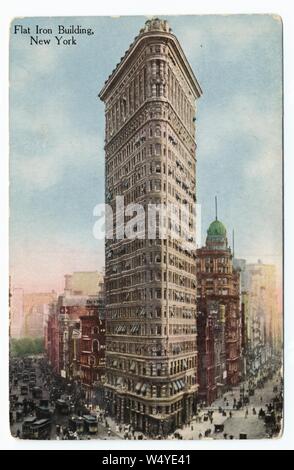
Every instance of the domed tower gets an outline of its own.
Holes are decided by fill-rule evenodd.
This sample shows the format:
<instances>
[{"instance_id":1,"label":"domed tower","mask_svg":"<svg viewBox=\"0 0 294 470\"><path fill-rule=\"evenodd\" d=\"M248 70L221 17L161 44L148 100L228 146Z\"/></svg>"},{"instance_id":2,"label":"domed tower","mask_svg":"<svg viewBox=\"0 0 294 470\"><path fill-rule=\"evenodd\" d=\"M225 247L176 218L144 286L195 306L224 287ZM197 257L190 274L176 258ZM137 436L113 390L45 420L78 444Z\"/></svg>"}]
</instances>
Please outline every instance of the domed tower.
<instances>
[{"instance_id":1,"label":"domed tower","mask_svg":"<svg viewBox=\"0 0 294 470\"><path fill-rule=\"evenodd\" d=\"M233 255L231 249L228 245L227 232L225 225L217 218L217 200L216 202L216 215L215 219L208 228L205 246L197 250L197 332L198 357L199 397L209 404L222 394L225 386L236 386L240 379L240 357L241 347L239 294L240 288L240 282L239 273L233 268ZM201 358L206 358L204 362Z\"/></svg>"},{"instance_id":2,"label":"domed tower","mask_svg":"<svg viewBox=\"0 0 294 470\"><path fill-rule=\"evenodd\" d=\"M228 245L227 234L226 228L223 223L216 218L210 225L207 231L206 246L208 248L212 250L224 250L228 249Z\"/></svg>"}]
</instances>

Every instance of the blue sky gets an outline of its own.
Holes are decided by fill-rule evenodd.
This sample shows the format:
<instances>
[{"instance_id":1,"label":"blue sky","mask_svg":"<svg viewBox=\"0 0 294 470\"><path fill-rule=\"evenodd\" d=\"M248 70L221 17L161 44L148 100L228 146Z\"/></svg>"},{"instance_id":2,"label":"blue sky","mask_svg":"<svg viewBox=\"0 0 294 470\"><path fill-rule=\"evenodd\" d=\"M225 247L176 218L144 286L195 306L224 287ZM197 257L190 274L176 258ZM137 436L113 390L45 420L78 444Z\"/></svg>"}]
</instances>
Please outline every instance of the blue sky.
<instances>
[{"instance_id":1,"label":"blue sky","mask_svg":"<svg viewBox=\"0 0 294 470\"><path fill-rule=\"evenodd\" d=\"M92 27L96 33L92 36L77 36L77 46L29 46L29 35L11 34L10 49L10 195L11 241L10 260L13 285L22 286L27 290L63 289L63 274L70 271L99 269L104 265L103 242L94 239L92 231L95 220L92 209L104 199L104 117L103 104L97 97L102 85L148 18L142 17L27 18L12 23L32 27L36 25L55 28L59 24ZM198 102L197 121L197 198L202 207L202 233L204 241L207 227L214 217L214 196L218 195L219 217L227 227L229 238L234 227L236 255L252 261L259 259L281 266L282 218L282 26L279 18L266 15L198 16L166 17L180 42L203 90L203 95Z\"/></svg>"}]
</instances>

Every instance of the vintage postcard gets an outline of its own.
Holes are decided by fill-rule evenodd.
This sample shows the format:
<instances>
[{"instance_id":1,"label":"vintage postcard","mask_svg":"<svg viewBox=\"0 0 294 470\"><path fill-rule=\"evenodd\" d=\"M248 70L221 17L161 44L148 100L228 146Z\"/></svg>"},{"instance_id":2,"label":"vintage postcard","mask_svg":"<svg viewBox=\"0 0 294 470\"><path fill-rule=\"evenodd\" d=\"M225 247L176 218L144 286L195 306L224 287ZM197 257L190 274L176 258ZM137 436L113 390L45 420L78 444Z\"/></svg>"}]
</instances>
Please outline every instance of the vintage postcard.
<instances>
[{"instance_id":1,"label":"vintage postcard","mask_svg":"<svg viewBox=\"0 0 294 470\"><path fill-rule=\"evenodd\" d=\"M283 141L282 20L276 15L247 15L84 17L17 17L10 24L10 272L9 284L10 338L9 396L11 436L31 440L82 440L93 439L128 440L160 439L209 440L270 439L283 435Z\"/></svg>"}]
</instances>

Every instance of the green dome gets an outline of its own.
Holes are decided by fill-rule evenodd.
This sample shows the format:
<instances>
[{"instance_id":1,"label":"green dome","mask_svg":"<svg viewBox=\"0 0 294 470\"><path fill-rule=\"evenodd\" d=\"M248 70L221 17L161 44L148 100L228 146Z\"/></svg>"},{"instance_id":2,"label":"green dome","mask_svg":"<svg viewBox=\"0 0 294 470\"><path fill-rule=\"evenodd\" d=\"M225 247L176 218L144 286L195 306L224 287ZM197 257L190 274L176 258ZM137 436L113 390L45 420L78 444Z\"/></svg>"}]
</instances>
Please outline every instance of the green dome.
<instances>
[{"instance_id":1,"label":"green dome","mask_svg":"<svg viewBox=\"0 0 294 470\"><path fill-rule=\"evenodd\" d=\"M226 229L222 222L221 222L218 220L214 220L210 225L207 231L207 235L210 236L217 236L226 237Z\"/></svg>"}]
</instances>

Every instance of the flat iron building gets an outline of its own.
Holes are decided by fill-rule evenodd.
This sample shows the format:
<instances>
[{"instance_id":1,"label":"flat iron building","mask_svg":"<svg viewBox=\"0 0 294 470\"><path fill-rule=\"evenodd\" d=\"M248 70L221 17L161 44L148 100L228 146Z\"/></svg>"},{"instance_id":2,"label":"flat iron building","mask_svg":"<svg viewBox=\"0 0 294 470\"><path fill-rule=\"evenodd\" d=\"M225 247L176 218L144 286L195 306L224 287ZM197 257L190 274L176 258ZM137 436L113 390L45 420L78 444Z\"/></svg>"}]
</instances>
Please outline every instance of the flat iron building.
<instances>
[{"instance_id":1,"label":"flat iron building","mask_svg":"<svg viewBox=\"0 0 294 470\"><path fill-rule=\"evenodd\" d=\"M146 209L151 203L185 208L191 228L196 202L196 185L195 100L201 96L201 89L179 43L166 21L155 18L147 22L109 77L99 95L105 106L105 201L112 207L114 217L113 228L114 238L106 238L106 354L106 376L105 391L108 410L120 422L129 424L149 435L167 434L192 418L197 394L196 300L196 273L195 250L187 248L184 242L191 241L182 227L178 237L173 237L174 218L169 212L166 219L167 237L160 237L158 229L155 237L142 236L142 225L138 224L137 238L121 237L121 214L126 224L129 219L124 211L128 204L140 204ZM123 196L124 207L117 205L117 196Z\"/></svg>"}]
</instances>

